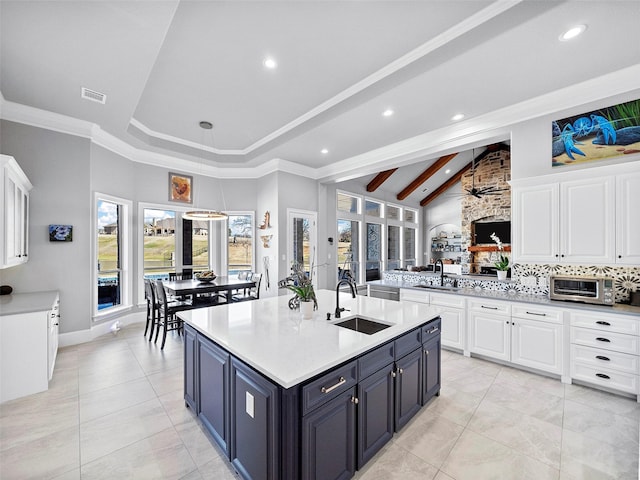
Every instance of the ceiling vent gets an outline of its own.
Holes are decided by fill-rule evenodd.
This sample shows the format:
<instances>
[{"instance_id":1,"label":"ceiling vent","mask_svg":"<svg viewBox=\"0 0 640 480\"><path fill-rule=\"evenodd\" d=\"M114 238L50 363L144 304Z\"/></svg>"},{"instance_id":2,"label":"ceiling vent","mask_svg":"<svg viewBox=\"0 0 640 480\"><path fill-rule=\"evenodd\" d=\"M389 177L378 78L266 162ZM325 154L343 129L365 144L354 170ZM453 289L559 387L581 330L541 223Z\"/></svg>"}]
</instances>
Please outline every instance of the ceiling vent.
<instances>
[{"instance_id":1,"label":"ceiling vent","mask_svg":"<svg viewBox=\"0 0 640 480\"><path fill-rule=\"evenodd\" d=\"M82 87L81 92L81 97L84 99L104 104L106 103L106 95L102 93L89 89L85 87Z\"/></svg>"}]
</instances>

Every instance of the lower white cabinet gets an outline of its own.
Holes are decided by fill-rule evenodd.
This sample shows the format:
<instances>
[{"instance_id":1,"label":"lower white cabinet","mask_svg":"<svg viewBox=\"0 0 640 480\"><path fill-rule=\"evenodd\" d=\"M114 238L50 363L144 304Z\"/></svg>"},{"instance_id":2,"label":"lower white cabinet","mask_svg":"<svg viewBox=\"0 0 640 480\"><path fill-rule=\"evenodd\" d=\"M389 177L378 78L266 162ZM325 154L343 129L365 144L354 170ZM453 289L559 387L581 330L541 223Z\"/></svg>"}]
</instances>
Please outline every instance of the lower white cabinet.
<instances>
[{"instance_id":1,"label":"lower white cabinet","mask_svg":"<svg viewBox=\"0 0 640 480\"><path fill-rule=\"evenodd\" d=\"M6 314L7 309L3 308L0 318L0 403L35 393L47 390L49 381L52 377L58 348L59 310L59 298L56 292L55 298L46 309L21 313Z\"/></svg>"},{"instance_id":2,"label":"lower white cabinet","mask_svg":"<svg viewBox=\"0 0 640 480\"><path fill-rule=\"evenodd\" d=\"M469 328L469 348L470 352L505 361L510 361L510 332L511 308L508 303L489 300L483 300L469 299L468 304Z\"/></svg>"}]
</instances>

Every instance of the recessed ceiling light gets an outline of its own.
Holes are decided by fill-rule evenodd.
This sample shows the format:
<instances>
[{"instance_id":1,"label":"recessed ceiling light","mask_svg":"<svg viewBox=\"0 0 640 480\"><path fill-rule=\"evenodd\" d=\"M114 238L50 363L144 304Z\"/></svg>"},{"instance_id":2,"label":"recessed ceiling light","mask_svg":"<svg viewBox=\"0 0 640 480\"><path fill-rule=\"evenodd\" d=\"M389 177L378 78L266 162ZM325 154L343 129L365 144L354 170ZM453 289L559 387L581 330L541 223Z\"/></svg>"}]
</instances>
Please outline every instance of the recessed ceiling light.
<instances>
[{"instance_id":1,"label":"recessed ceiling light","mask_svg":"<svg viewBox=\"0 0 640 480\"><path fill-rule=\"evenodd\" d=\"M329 152L327 148L323 148L321 151L322 154L327 154Z\"/></svg>"},{"instance_id":2,"label":"recessed ceiling light","mask_svg":"<svg viewBox=\"0 0 640 480\"><path fill-rule=\"evenodd\" d=\"M267 69L274 69L277 67L277 63L273 58L269 57L268 57L264 59L263 64Z\"/></svg>"},{"instance_id":3,"label":"recessed ceiling light","mask_svg":"<svg viewBox=\"0 0 640 480\"><path fill-rule=\"evenodd\" d=\"M465 116L464 114L460 113L456 114L451 118L451 120L456 121L458 121L464 118Z\"/></svg>"},{"instance_id":4,"label":"recessed ceiling light","mask_svg":"<svg viewBox=\"0 0 640 480\"><path fill-rule=\"evenodd\" d=\"M449 174L451 171L452 170L449 169L445 170L445 174Z\"/></svg>"},{"instance_id":5,"label":"recessed ceiling light","mask_svg":"<svg viewBox=\"0 0 640 480\"><path fill-rule=\"evenodd\" d=\"M576 25L560 35L559 39L562 41L567 41L572 39L578 36L584 32L588 26L584 25Z\"/></svg>"},{"instance_id":6,"label":"recessed ceiling light","mask_svg":"<svg viewBox=\"0 0 640 480\"><path fill-rule=\"evenodd\" d=\"M382 114L383 116L388 117L393 115L394 113L395 112L391 109L386 109Z\"/></svg>"}]
</instances>

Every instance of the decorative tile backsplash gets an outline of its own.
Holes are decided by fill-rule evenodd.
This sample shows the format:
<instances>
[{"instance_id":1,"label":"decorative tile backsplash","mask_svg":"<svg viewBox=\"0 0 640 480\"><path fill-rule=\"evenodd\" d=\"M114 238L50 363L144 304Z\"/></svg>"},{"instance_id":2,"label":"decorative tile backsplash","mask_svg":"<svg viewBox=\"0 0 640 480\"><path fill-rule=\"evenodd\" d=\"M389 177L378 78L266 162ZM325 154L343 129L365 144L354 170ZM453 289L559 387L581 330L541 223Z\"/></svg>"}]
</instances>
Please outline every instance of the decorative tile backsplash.
<instances>
[{"instance_id":1,"label":"decorative tile backsplash","mask_svg":"<svg viewBox=\"0 0 640 480\"><path fill-rule=\"evenodd\" d=\"M615 303L628 302L630 293L636 290L640 291L640 267L628 266L613 267L600 265L595 266L550 264L513 264L512 269L512 282L503 282L491 277L486 278L455 276L459 287L487 290L548 296L549 292L549 278L551 274L558 275L593 276L605 276L614 278L615 298ZM384 280L403 282L410 285L415 284L440 285L440 275L428 275L411 272L384 271L383 276ZM453 282L453 278L445 278L445 282Z\"/></svg>"}]
</instances>

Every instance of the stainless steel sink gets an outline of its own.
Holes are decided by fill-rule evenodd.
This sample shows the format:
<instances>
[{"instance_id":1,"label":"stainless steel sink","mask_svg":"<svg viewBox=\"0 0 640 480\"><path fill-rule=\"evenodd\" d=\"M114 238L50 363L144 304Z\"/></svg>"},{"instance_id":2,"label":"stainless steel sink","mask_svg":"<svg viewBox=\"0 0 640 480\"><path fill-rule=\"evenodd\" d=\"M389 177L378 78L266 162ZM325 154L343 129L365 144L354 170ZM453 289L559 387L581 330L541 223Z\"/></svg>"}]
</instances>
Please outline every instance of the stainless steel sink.
<instances>
[{"instance_id":1,"label":"stainless steel sink","mask_svg":"<svg viewBox=\"0 0 640 480\"><path fill-rule=\"evenodd\" d=\"M391 326L387 324L382 323L356 315L356 316L349 317L334 324L340 327L346 328L369 335L376 333Z\"/></svg>"},{"instance_id":2,"label":"stainless steel sink","mask_svg":"<svg viewBox=\"0 0 640 480\"><path fill-rule=\"evenodd\" d=\"M460 288L455 286L449 285L442 285L444 286L436 285L425 285L417 284L419 285L414 285L415 288L420 288L436 290L457 292L456 291L460 290Z\"/></svg>"}]
</instances>

